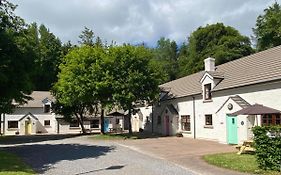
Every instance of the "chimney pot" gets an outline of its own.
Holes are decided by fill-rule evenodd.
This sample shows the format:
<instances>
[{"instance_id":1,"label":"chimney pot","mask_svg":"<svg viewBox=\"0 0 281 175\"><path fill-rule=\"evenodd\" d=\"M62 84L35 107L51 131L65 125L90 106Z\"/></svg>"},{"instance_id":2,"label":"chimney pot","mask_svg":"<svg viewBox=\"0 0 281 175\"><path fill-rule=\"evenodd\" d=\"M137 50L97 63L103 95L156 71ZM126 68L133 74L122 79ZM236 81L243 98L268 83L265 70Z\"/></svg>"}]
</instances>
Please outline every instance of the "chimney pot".
<instances>
[{"instance_id":1,"label":"chimney pot","mask_svg":"<svg viewBox=\"0 0 281 175\"><path fill-rule=\"evenodd\" d=\"M210 57L206 58L204 61L205 67L205 71L215 71L215 59Z\"/></svg>"}]
</instances>

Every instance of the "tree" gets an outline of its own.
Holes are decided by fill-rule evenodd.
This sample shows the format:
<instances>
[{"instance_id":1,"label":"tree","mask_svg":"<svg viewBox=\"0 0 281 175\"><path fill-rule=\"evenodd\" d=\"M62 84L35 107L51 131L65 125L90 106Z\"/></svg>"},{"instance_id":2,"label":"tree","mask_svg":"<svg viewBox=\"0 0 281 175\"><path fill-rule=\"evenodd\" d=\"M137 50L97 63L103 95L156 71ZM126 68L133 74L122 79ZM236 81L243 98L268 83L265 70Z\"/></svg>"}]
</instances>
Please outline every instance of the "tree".
<instances>
[{"instance_id":1,"label":"tree","mask_svg":"<svg viewBox=\"0 0 281 175\"><path fill-rule=\"evenodd\" d=\"M151 68L149 62L152 57L152 54L147 48L140 46L139 47L127 45L123 45L109 48L109 55L112 67L109 73L111 78L113 90L113 99L115 103L122 107L123 110L128 110L129 122L129 133L132 134L131 120L131 116L133 108L135 103L145 101L150 102L155 99L158 93L158 86L160 78L159 74L155 70Z\"/></svg>"},{"instance_id":2,"label":"tree","mask_svg":"<svg viewBox=\"0 0 281 175\"><path fill-rule=\"evenodd\" d=\"M276 46L281 45L281 9L280 5L276 2L271 6L269 7L264 10L264 14L258 16L256 23L256 27L253 30L255 36L256 42L256 47L258 51L260 51L268 49Z\"/></svg>"},{"instance_id":3,"label":"tree","mask_svg":"<svg viewBox=\"0 0 281 175\"><path fill-rule=\"evenodd\" d=\"M103 48L99 47L93 47L85 45L80 48L75 48L68 53L64 58L60 66L60 72L58 76L58 82L54 85L53 89L53 93L57 101L55 106L60 106L55 108L55 112L59 114L63 114L67 118L75 116L77 120L82 128L83 133L87 132L86 131L83 124L86 115L90 115L94 113L95 106L99 105L101 101L100 98L104 97L102 93L108 94L106 88L106 83L100 81L107 76L103 76L104 70L102 66L103 60L106 56Z\"/></svg>"},{"instance_id":4,"label":"tree","mask_svg":"<svg viewBox=\"0 0 281 175\"><path fill-rule=\"evenodd\" d=\"M180 72L181 76L183 76L197 72L203 69L204 65L203 60L208 57L212 57L216 58L216 64L219 65L250 54L254 52L253 51L249 38L240 34L237 30L229 26L224 26L221 22L216 24L208 25L205 27L200 27L195 31L191 34L188 40L188 46L186 56L183 54L180 58L179 63L180 61Z\"/></svg>"},{"instance_id":5,"label":"tree","mask_svg":"<svg viewBox=\"0 0 281 175\"><path fill-rule=\"evenodd\" d=\"M167 39L163 37L157 41L157 45L155 49L153 49L154 55L153 59L152 60L158 64L158 68L156 69L160 72L161 71L163 75L165 75L166 78L165 81L170 81L175 79L179 76L177 76L178 72L178 61L177 63L178 55L178 49L177 45L175 41L170 41L170 39Z\"/></svg>"},{"instance_id":6,"label":"tree","mask_svg":"<svg viewBox=\"0 0 281 175\"><path fill-rule=\"evenodd\" d=\"M32 70L29 68L33 66L32 57L33 53L29 46L28 39L26 36L25 24L24 21L13 13L16 7L16 6L11 3L7 1L0 1L0 66L0 113L10 113L15 106L12 101L16 102L20 104L24 103L31 98L27 95L31 93L32 88L32 84L30 78Z\"/></svg>"},{"instance_id":7,"label":"tree","mask_svg":"<svg viewBox=\"0 0 281 175\"><path fill-rule=\"evenodd\" d=\"M84 27L84 29L80 35L79 34L80 41L77 41L81 44L82 44L90 46L94 46L95 42L94 44L94 39L95 35L94 37L94 32L90 29L86 27Z\"/></svg>"}]
</instances>

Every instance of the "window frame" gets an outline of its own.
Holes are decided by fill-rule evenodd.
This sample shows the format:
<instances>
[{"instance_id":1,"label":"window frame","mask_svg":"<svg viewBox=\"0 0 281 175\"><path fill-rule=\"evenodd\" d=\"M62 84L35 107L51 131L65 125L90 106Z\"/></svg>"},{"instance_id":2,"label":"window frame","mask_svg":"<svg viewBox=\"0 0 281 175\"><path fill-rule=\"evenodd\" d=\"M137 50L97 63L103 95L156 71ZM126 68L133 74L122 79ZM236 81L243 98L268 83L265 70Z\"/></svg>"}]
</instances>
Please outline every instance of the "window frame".
<instances>
[{"instance_id":1,"label":"window frame","mask_svg":"<svg viewBox=\"0 0 281 175\"><path fill-rule=\"evenodd\" d=\"M161 125L161 116L159 114L157 117L157 125Z\"/></svg>"},{"instance_id":2,"label":"window frame","mask_svg":"<svg viewBox=\"0 0 281 175\"><path fill-rule=\"evenodd\" d=\"M213 126L213 118L212 114L205 114L205 126L209 127L207 126Z\"/></svg>"},{"instance_id":3,"label":"window frame","mask_svg":"<svg viewBox=\"0 0 281 175\"><path fill-rule=\"evenodd\" d=\"M43 112L46 113L50 113L51 111L51 105L49 104L45 104L43 108Z\"/></svg>"},{"instance_id":4,"label":"window frame","mask_svg":"<svg viewBox=\"0 0 281 175\"><path fill-rule=\"evenodd\" d=\"M44 120L44 126L46 127L50 127L51 126L50 122L51 124L50 120ZM46 124L46 122L47 122L47 123Z\"/></svg>"},{"instance_id":5,"label":"window frame","mask_svg":"<svg viewBox=\"0 0 281 175\"><path fill-rule=\"evenodd\" d=\"M80 125L78 121L76 120L72 121L69 123L69 128L79 128Z\"/></svg>"},{"instance_id":6,"label":"window frame","mask_svg":"<svg viewBox=\"0 0 281 175\"><path fill-rule=\"evenodd\" d=\"M184 131L190 132L191 130L191 120L190 115L181 115L181 130ZM188 129L184 128L186 127L190 129Z\"/></svg>"},{"instance_id":7,"label":"window frame","mask_svg":"<svg viewBox=\"0 0 281 175\"><path fill-rule=\"evenodd\" d=\"M264 114L266 115L262 115L261 118L261 125L264 126L270 126L281 125L281 115L279 114ZM278 121L279 123L276 122Z\"/></svg>"},{"instance_id":8,"label":"window frame","mask_svg":"<svg viewBox=\"0 0 281 175\"><path fill-rule=\"evenodd\" d=\"M19 122L14 120L10 120L9 122L8 120L8 129L19 129ZM16 123L17 127L10 127L11 123L12 122L16 122L17 124Z\"/></svg>"},{"instance_id":9,"label":"window frame","mask_svg":"<svg viewBox=\"0 0 281 175\"><path fill-rule=\"evenodd\" d=\"M212 86L211 83L207 83L209 84L205 84L204 87L204 100L211 100L212 99L212 95L211 90Z\"/></svg>"},{"instance_id":10,"label":"window frame","mask_svg":"<svg viewBox=\"0 0 281 175\"><path fill-rule=\"evenodd\" d=\"M100 127L100 120L98 119L94 119L90 121L90 128L93 129L99 129ZM96 123L91 123L95 121L96 121L98 122ZM93 127L95 125L98 127Z\"/></svg>"}]
</instances>

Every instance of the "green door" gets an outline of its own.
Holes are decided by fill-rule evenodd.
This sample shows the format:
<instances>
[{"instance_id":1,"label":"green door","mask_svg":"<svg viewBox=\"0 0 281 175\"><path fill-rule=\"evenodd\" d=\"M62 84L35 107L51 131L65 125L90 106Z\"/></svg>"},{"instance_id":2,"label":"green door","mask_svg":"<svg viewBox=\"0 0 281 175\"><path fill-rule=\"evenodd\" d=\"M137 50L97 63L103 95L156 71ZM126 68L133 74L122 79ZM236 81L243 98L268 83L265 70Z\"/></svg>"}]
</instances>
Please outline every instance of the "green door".
<instances>
[{"instance_id":1,"label":"green door","mask_svg":"<svg viewBox=\"0 0 281 175\"><path fill-rule=\"evenodd\" d=\"M231 116L227 115L227 140L228 144L238 144L237 126L237 117L235 116Z\"/></svg>"}]
</instances>

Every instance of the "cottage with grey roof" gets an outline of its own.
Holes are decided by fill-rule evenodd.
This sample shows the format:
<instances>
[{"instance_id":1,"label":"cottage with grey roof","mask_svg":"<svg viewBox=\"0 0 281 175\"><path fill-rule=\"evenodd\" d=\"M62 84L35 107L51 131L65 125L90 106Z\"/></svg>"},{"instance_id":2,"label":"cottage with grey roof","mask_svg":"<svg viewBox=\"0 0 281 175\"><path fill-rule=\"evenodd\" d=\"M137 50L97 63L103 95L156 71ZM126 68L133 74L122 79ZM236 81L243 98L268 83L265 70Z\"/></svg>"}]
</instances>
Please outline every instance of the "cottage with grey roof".
<instances>
[{"instance_id":1,"label":"cottage with grey roof","mask_svg":"<svg viewBox=\"0 0 281 175\"><path fill-rule=\"evenodd\" d=\"M250 128L257 125L280 125L281 119L279 111L281 111L281 45L274 48L244 57L215 67L215 58L209 58L205 59L205 70L164 84L160 85L160 89L162 90L160 102L154 106L153 115L153 131L166 135L174 135L179 132L183 134L183 136L188 137L214 140L222 143L237 144L254 137ZM263 105L262 109L269 108L275 109L276 113L259 113L254 115L250 114L241 114L235 115L237 111L251 106L257 104Z\"/></svg>"}]
</instances>

